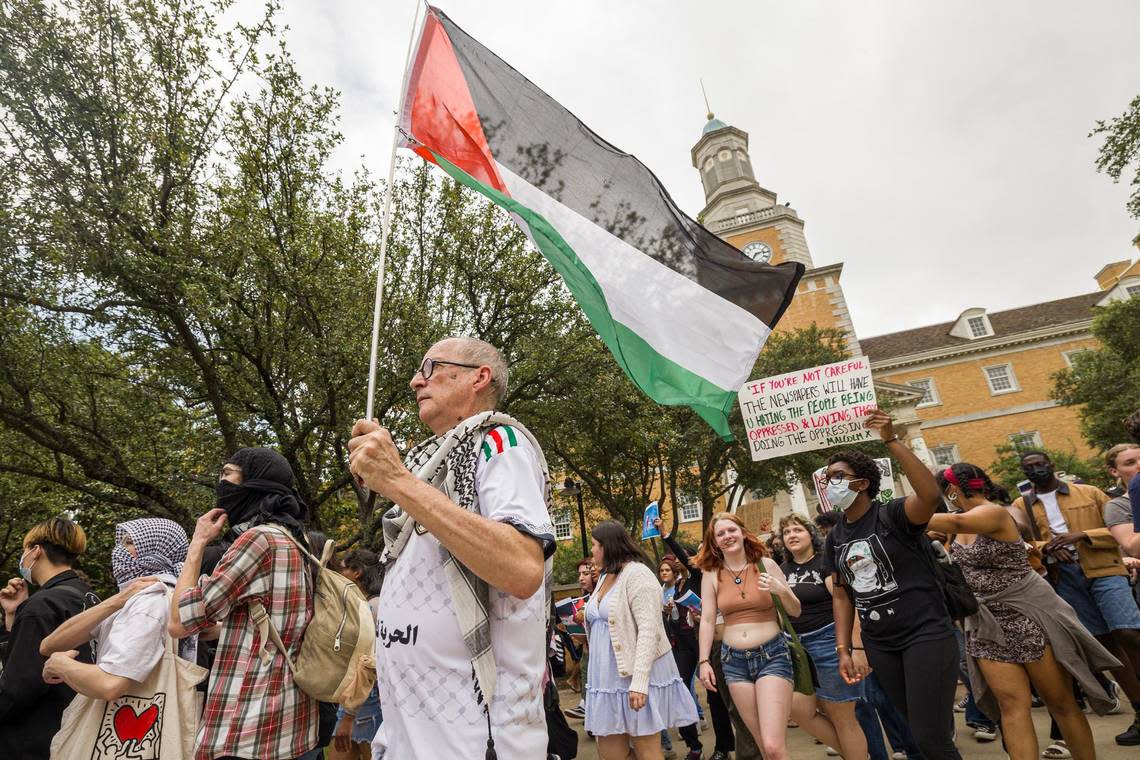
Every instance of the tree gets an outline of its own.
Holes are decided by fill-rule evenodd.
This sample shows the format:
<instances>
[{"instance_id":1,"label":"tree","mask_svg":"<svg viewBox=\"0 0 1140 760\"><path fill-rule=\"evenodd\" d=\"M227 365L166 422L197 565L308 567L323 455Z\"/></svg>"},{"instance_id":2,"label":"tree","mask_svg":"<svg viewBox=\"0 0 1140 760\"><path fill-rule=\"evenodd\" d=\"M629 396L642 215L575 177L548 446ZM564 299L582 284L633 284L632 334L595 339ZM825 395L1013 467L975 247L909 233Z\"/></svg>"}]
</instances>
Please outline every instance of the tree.
<instances>
[{"instance_id":1,"label":"tree","mask_svg":"<svg viewBox=\"0 0 1140 760\"><path fill-rule=\"evenodd\" d=\"M1131 181L1132 190L1126 207L1133 218L1140 219L1140 95L1133 99L1124 113L1107 121L1098 120L1095 127L1089 136L1103 136L1103 140L1096 163L1097 170L1108 175L1116 182L1132 167L1133 175Z\"/></svg>"},{"instance_id":2,"label":"tree","mask_svg":"<svg viewBox=\"0 0 1140 760\"><path fill-rule=\"evenodd\" d=\"M382 189L362 171L345 182L327 164L338 142L336 93L304 85L283 48L259 54L274 31L274 4L256 24L219 27L233 3L172 0L33 0L0 8L0 474L28 493L44 487L63 495L89 525L108 524L149 513L185 523L209 506L220 461L241 445L273 445L288 459L314 522L346 538L372 536L373 507L347 474L345 445L353 420L363 409ZM395 187L375 414L406 444L424 435L407 383L428 345L446 334L473 334L501 346L511 367L513 383L503 408L564 401L590 382L587 356L597 341L558 278L512 223L492 206L416 161L401 165Z\"/></svg>"},{"instance_id":3,"label":"tree","mask_svg":"<svg viewBox=\"0 0 1140 760\"><path fill-rule=\"evenodd\" d=\"M1072 355L1072 367L1055 373L1052 397L1067 406L1078 406L1083 435L1090 445L1103 450L1121 442L1130 440L1122 424L1123 418L1140 407L1140 298L1135 297L1112 303L1101 309L1094 319L1092 331L1101 346Z\"/></svg>"}]
</instances>

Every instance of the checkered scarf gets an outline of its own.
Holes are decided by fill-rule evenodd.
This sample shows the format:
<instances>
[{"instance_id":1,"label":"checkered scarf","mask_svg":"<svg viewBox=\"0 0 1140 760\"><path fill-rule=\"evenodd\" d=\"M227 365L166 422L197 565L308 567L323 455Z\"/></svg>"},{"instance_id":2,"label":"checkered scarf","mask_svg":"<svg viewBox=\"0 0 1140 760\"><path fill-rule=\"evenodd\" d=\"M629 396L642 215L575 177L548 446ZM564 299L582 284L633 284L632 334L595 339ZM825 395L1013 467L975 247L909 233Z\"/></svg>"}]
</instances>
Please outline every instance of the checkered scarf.
<instances>
[{"instance_id":1,"label":"checkered scarf","mask_svg":"<svg viewBox=\"0 0 1140 760\"><path fill-rule=\"evenodd\" d=\"M413 448L404 459L405 466L420 479L439 489L461 508L478 513L479 509L475 480L480 447L485 431L499 425L509 425L527 437L536 452L546 485L544 497L548 506L550 501L549 472L540 447L529 431L513 417L500 412L486 411L466 419L441 436L433 436ZM440 546L445 555L444 567L460 627L472 662L478 701L488 707L495 694L497 673L491 640L488 610L489 585ZM381 519L386 544L380 563L386 567L394 563L414 531L423 532L399 505L393 505Z\"/></svg>"},{"instance_id":2,"label":"checkered scarf","mask_svg":"<svg viewBox=\"0 0 1140 760\"><path fill-rule=\"evenodd\" d=\"M167 574L177 578L186 557L189 543L184 529L178 524L170 520L161 518L144 518L121 523L116 526L116 544L112 552L112 570L117 583L121 586L142 576ZM123 545L123 539L130 536L137 553L137 557L130 554Z\"/></svg>"}]
</instances>

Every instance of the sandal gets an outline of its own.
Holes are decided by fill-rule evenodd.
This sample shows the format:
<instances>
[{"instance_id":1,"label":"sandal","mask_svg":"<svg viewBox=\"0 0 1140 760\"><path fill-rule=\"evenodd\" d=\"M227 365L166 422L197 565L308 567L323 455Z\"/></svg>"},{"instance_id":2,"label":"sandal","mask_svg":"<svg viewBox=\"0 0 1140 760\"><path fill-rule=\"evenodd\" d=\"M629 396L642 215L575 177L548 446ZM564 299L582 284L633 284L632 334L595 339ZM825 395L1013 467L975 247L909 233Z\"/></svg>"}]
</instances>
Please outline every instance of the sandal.
<instances>
[{"instance_id":1,"label":"sandal","mask_svg":"<svg viewBox=\"0 0 1140 760\"><path fill-rule=\"evenodd\" d=\"M1056 740L1049 745L1041 754L1042 757L1052 760L1061 760L1073 757L1064 740Z\"/></svg>"}]
</instances>

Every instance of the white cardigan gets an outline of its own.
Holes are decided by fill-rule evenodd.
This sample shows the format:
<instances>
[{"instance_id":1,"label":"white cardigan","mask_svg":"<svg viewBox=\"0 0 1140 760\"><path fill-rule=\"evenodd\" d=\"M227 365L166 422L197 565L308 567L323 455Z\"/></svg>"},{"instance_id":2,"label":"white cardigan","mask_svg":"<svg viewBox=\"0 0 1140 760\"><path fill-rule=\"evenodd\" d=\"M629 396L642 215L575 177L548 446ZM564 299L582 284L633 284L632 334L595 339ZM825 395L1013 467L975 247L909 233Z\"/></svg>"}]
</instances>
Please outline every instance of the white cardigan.
<instances>
[{"instance_id":1,"label":"white cardigan","mask_svg":"<svg viewBox=\"0 0 1140 760\"><path fill-rule=\"evenodd\" d=\"M650 569L640 562L629 562L623 568L606 596L610 600L608 621L613 650L620 677L631 677L630 691L647 694L650 673L653 663L661 656L672 651L663 623L661 586ZM596 645L591 641L591 649Z\"/></svg>"}]
</instances>

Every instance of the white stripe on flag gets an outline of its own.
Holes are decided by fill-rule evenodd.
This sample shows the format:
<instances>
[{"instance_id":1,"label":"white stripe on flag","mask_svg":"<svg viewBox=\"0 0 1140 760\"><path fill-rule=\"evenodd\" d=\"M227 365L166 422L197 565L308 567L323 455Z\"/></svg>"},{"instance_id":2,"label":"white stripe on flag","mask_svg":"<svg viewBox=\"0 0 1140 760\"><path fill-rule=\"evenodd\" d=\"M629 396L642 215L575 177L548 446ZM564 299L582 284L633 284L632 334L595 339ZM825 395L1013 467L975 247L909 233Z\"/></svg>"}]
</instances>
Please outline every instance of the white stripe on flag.
<instances>
[{"instance_id":1,"label":"white stripe on flag","mask_svg":"<svg viewBox=\"0 0 1140 760\"><path fill-rule=\"evenodd\" d=\"M771 330L761 320L681 274L660 263L559 202L497 163L498 169L510 195L521 204L542 215L558 231L601 286L612 317L642 337L658 353L721 388L735 392L747 380L759 351Z\"/></svg>"}]
</instances>

